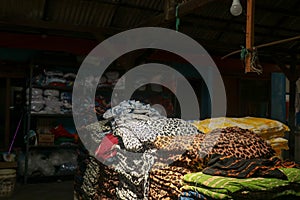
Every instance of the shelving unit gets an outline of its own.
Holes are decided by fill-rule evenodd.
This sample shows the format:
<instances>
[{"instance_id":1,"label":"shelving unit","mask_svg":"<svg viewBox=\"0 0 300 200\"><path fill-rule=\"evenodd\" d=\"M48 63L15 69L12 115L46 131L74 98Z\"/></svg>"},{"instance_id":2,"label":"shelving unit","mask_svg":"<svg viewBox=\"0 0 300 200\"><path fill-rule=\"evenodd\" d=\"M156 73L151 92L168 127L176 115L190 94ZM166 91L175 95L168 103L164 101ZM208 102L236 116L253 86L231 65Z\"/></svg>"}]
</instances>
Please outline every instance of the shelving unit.
<instances>
[{"instance_id":1,"label":"shelving unit","mask_svg":"<svg viewBox=\"0 0 300 200\"><path fill-rule=\"evenodd\" d=\"M48 156L52 153L63 151L72 151L76 156L77 145L54 145L56 144L48 145L31 145L29 142L29 136L30 130L37 130L37 123L42 120L45 120L50 122L56 120L68 121L72 120L72 113L40 113L32 112L31 107L32 109L32 89L35 88L45 90L59 90L59 96L63 92L72 92L72 87L68 86L64 87L58 86L42 85L38 85L33 83L33 79L35 70L40 70L38 65L31 65L30 68L29 80L28 89L28 103L26 111L26 120L27 118L26 128L27 138L25 148L25 152L24 175L24 183L32 182L33 180L38 181L43 181L43 179L51 180L63 179L63 174L56 175L56 174L50 176L42 177L34 177L36 176L31 177L28 173L29 163L29 154L32 152L37 152ZM52 69L51 66L47 66L48 69ZM69 172L66 176L70 176ZM75 130L75 125L74 128Z\"/></svg>"},{"instance_id":2,"label":"shelving unit","mask_svg":"<svg viewBox=\"0 0 300 200\"><path fill-rule=\"evenodd\" d=\"M25 155L25 163L24 182L27 183L29 177L28 175L29 153L33 151L44 152L42 153L48 154L55 151L66 150L76 150L77 146L75 145L68 146L61 145L63 146L52 145L48 146L33 146L29 144L29 133L32 129L37 127L38 120L46 119L49 121L58 119L65 120L73 119L72 113L53 113L33 112L31 111L32 93L32 89L35 88L45 90L50 89L59 90L61 94L61 92L72 92L72 87L67 86L67 87L56 86L40 85L36 84L32 81L36 71L43 71L40 69L36 69L39 67L35 65L31 65L30 69L29 80L29 86L27 112L27 125L26 129L27 137ZM176 99L172 93L172 92L165 88L161 88L161 91L156 91L151 89L151 85L146 85L145 90L136 90L131 98L147 103L158 104L164 104L171 105L168 110L169 117L174 117L177 112L176 105ZM112 92L114 90L114 86L110 84L103 84L98 86L96 96L100 95L109 104ZM102 110L101 104L100 108L100 112L96 114L101 119L102 112L109 108L104 106ZM51 66L55 63L51 63L47 68L51 70ZM67 66L64 66L64 70L66 71ZM115 70L122 73L118 74L120 75L123 73L121 71ZM162 95L167 93L167 96ZM97 97L94 101L97 102Z\"/></svg>"}]
</instances>

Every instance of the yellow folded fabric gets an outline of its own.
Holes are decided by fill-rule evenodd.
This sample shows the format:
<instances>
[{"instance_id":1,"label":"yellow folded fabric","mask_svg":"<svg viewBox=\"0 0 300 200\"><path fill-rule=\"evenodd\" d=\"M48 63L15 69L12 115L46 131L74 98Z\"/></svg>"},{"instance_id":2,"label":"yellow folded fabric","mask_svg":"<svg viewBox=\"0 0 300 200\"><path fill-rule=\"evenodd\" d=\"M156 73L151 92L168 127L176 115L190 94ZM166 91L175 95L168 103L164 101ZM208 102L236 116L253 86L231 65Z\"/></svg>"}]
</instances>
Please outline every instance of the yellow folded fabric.
<instances>
[{"instance_id":1,"label":"yellow folded fabric","mask_svg":"<svg viewBox=\"0 0 300 200\"><path fill-rule=\"evenodd\" d=\"M219 118L214 118L198 121L194 121L193 123L198 129L204 133L207 133L214 129L219 128L223 128L228 127L237 126L244 129L249 129L256 133L260 135L268 134L268 138L272 133L281 134L290 130L289 127L282 123L278 121L270 119L262 118L251 117L235 118L221 117Z\"/></svg>"},{"instance_id":2,"label":"yellow folded fabric","mask_svg":"<svg viewBox=\"0 0 300 200\"><path fill-rule=\"evenodd\" d=\"M274 138L267 140L270 144L287 144L288 142L288 140L284 138L280 137L276 138Z\"/></svg>"}]
</instances>

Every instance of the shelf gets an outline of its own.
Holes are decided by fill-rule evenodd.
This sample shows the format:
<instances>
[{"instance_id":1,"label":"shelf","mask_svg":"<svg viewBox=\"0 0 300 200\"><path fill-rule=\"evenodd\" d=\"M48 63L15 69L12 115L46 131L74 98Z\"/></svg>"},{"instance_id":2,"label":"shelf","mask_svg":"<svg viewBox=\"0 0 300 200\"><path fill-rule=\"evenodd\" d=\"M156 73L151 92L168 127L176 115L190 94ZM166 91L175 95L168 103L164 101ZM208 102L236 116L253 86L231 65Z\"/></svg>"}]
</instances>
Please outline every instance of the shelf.
<instances>
[{"instance_id":1,"label":"shelf","mask_svg":"<svg viewBox=\"0 0 300 200\"><path fill-rule=\"evenodd\" d=\"M46 117L61 118L70 118L74 116L70 113L71 114L50 114L44 113L46 114L42 113L31 113L31 116L42 117Z\"/></svg>"},{"instance_id":2,"label":"shelf","mask_svg":"<svg viewBox=\"0 0 300 200\"><path fill-rule=\"evenodd\" d=\"M72 145L41 145L33 146L29 146L30 149L50 149L48 148L52 149L56 149L69 148L78 148L78 145L74 145L76 144Z\"/></svg>"},{"instance_id":3,"label":"shelf","mask_svg":"<svg viewBox=\"0 0 300 200\"><path fill-rule=\"evenodd\" d=\"M74 174L70 175L71 174L61 175L45 176L30 176L26 177L28 178L27 183L45 183L50 182L65 181L74 180L75 171Z\"/></svg>"},{"instance_id":4,"label":"shelf","mask_svg":"<svg viewBox=\"0 0 300 200\"><path fill-rule=\"evenodd\" d=\"M73 88L74 87L66 87L52 86L45 86L33 85L32 88L45 89L52 89L57 90L70 91L71 92Z\"/></svg>"},{"instance_id":5,"label":"shelf","mask_svg":"<svg viewBox=\"0 0 300 200\"><path fill-rule=\"evenodd\" d=\"M0 162L0 169L4 169L17 168L17 162Z\"/></svg>"}]
</instances>

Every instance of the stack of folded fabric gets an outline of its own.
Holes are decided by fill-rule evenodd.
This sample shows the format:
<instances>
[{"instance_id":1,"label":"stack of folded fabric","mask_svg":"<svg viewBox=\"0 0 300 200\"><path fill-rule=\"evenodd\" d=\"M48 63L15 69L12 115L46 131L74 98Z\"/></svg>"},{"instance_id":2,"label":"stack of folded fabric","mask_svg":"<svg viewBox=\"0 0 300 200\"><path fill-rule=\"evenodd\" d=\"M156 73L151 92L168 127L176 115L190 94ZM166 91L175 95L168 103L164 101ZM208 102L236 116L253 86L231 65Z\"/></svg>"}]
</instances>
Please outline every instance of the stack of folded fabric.
<instances>
[{"instance_id":1,"label":"stack of folded fabric","mask_svg":"<svg viewBox=\"0 0 300 200\"><path fill-rule=\"evenodd\" d=\"M44 109L45 103L43 95L43 90L38 88L32 88L31 94L32 92L31 101L31 112L34 113L38 113L42 111ZM28 106L29 102L29 87L26 91L26 95L27 101L26 103Z\"/></svg>"},{"instance_id":2,"label":"stack of folded fabric","mask_svg":"<svg viewBox=\"0 0 300 200\"><path fill-rule=\"evenodd\" d=\"M118 175L119 183L115 190L115 195L120 199L142 199L147 198L149 191L149 172L158 157L157 149L153 148L157 138L163 136L194 135L201 134L195 126L183 120L168 118L161 116L157 110L153 109L150 105L146 105L136 101L125 101L105 112L103 117L107 119L84 127L87 134L80 139L87 141L93 140L89 144L90 153L115 171ZM101 189L105 190L108 189L104 187ZM180 189L180 184L176 186ZM182 178L184 174L182 172Z\"/></svg>"},{"instance_id":3,"label":"stack of folded fabric","mask_svg":"<svg viewBox=\"0 0 300 200\"><path fill-rule=\"evenodd\" d=\"M70 92L61 92L60 97L61 103L61 107L60 109L63 114L66 114L71 113L72 109L72 93Z\"/></svg>"},{"instance_id":4,"label":"stack of folded fabric","mask_svg":"<svg viewBox=\"0 0 300 200\"><path fill-rule=\"evenodd\" d=\"M66 86L66 79L63 77L64 75L62 71L49 71L45 70L44 73L46 78L45 79L45 85L51 86L64 87Z\"/></svg>"},{"instance_id":5,"label":"stack of folded fabric","mask_svg":"<svg viewBox=\"0 0 300 200\"><path fill-rule=\"evenodd\" d=\"M59 98L59 91L57 90L51 89L47 89L42 93L44 93L45 107L44 109L46 113L51 114L59 114L61 113L61 109L62 103Z\"/></svg>"},{"instance_id":6,"label":"stack of folded fabric","mask_svg":"<svg viewBox=\"0 0 300 200\"><path fill-rule=\"evenodd\" d=\"M283 187L275 188L278 192L283 191L293 196L298 186L292 187L290 182L297 182L296 178L290 180L289 172L294 173L295 163L284 162L275 156L275 152L270 143L258 134L256 128L248 129L233 125L208 129L198 129L192 124L180 119L163 117L149 105L143 104L137 101L125 101L105 112L103 116L106 119L84 127L87 134L80 139L89 142L89 156L79 162L80 169L75 181L77 195L84 199L153 199L179 199L185 200L198 199L218 199L220 191L225 193L221 193L221 198L233 198L237 199L251 197L255 194L267 194L254 188L264 187L260 181L257 185L251 185L251 189L229 190L211 187L219 183L214 182L208 186L210 180L203 183L204 190L198 190L202 183L198 185L197 179L190 180L190 176L199 175L199 181L204 175L220 181L218 177L252 181L251 179L268 180L279 180ZM248 195L248 190L254 190L254 194ZM274 193L272 197L281 196ZM108 180L116 180L112 184ZM260 128L260 134L265 129ZM274 128L273 131L283 130ZM286 190L288 186L293 189ZM285 181L285 186L281 181ZM202 134L201 130L206 133Z\"/></svg>"},{"instance_id":7,"label":"stack of folded fabric","mask_svg":"<svg viewBox=\"0 0 300 200\"><path fill-rule=\"evenodd\" d=\"M78 137L77 133L71 133L61 124L58 125L50 129L50 133L54 135L55 139L54 141L55 145L68 145L73 144L78 142Z\"/></svg>"},{"instance_id":8,"label":"stack of folded fabric","mask_svg":"<svg viewBox=\"0 0 300 200\"><path fill-rule=\"evenodd\" d=\"M278 121L270 119L262 118L249 117L237 118L233 118L222 117L218 118L207 119L200 121L194 121L193 123L198 129L204 133L207 133L214 129L219 128L223 128L235 126L245 129L249 129L263 138L271 145L276 152L277 156L281 157L282 150L288 150L288 141L284 137L285 133L289 131L288 126Z\"/></svg>"},{"instance_id":9,"label":"stack of folded fabric","mask_svg":"<svg viewBox=\"0 0 300 200\"><path fill-rule=\"evenodd\" d=\"M269 144L263 139L249 130L236 127L227 127L229 128L216 129L206 134L200 145L199 153L207 156L202 164L202 168L195 172L184 174L182 192L180 196L180 200L206 199L273 199L288 195L292 195L294 199L299 198L300 194L300 181L299 177L300 171L299 166L294 162L284 161L275 155L275 152Z\"/></svg>"},{"instance_id":10,"label":"stack of folded fabric","mask_svg":"<svg viewBox=\"0 0 300 200\"><path fill-rule=\"evenodd\" d=\"M192 173L184 175L184 185L182 188L183 192L180 198L181 200L204 199L265 199L275 199L284 196L288 195L292 195L294 199L299 199L300 195L300 176L299 178L300 169L294 168L278 168L278 173L282 173L283 178L274 178L275 175L270 172L269 177L262 177L240 178L232 177L206 174L203 172ZM230 174L230 170L228 170L228 174ZM202 198L198 198L198 196L202 196Z\"/></svg>"},{"instance_id":11,"label":"stack of folded fabric","mask_svg":"<svg viewBox=\"0 0 300 200\"><path fill-rule=\"evenodd\" d=\"M86 154L88 153L81 149L78 157L79 165L77 169L77 172L74 177L74 183L75 195L76 199L80 200L84 200L88 199L93 200L97 199L105 200L116 199L116 189L119 183L119 176L114 170L103 164L93 157Z\"/></svg>"},{"instance_id":12,"label":"stack of folded fabric","mask_svg":"<svg viewBox=\"0 0 300 200\"><path fill-rule=\"evenodd\" d=\"M216 129L208 134L200 134L192 136L182 136L170 137L164 136L158 137L154 143L154 147L160 151L160 157L158 156L157 162L150 171L150 184L149 199L177 199L180 194L180 184L178 184L186 173L198 172L208 168L211 161L215 159L215 154L225 156L234 157L240 159L254 159L263 158L268 159L274 156L274 150L260 137L249 130L242 129L238 127L228 127L230 128Z\"/></svg>"},{"instance_id":13,"label":"stack of folded fabric","mask_svg":"<svg viewBox=\"0 0 300 200\"><path fill-rule=\"evenodd\" d=\"M149 172L157 158L157 150L152 148L157 137L162 136L194 135L199 133L196 127L185 121L180 119L168 118L160 115L158 111L152 108L149 104L145 105L138 101L124 101L106 112L103 116L104 118L111 119L112 128L114 135L120 138L121 144L117 147L116 160L112 167L121 175L120 183L121 183L117 189L117 196L121 199L138 199L145 198L148 194L149 182L148 180Z\"/></svg>"},{"instance_id":14,"label":"stack of folded fabric","mask_svg":"<svg viewBox=\"0 0 300 200\"><path fill-rule=\"evenodd\" d=\"M150 172L149 179L150 179L149 184L149 193L147 198L151 200L162 199L177 199L181 192L182 181L185 174L191 173L191 171L185 167L173 166L159 166L159 164L155 164L151 170Z\"/></svg>"}]
</instances>

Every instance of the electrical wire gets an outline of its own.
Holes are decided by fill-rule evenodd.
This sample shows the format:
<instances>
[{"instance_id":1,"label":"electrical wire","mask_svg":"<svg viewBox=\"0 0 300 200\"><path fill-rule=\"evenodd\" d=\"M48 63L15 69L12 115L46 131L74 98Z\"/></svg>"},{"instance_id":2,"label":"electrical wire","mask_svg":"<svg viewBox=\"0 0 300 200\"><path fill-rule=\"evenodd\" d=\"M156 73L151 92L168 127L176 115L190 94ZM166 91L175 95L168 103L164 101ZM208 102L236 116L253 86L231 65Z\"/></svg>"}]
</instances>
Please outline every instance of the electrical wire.
<instances>
[{"instance_id":1,"label":"electrical wire","mask_svg":"<svg viewBox=\"0 0 300 200\"><path fill-rule=\"evenodd\" d=\"M253 50L251 56L251 60L250 65L251 71L252 71L260 75L261 74L263 73L263 68L261 64L259 62L257 50L257 48L253 47Z\"/></svg>"}]
</instances>

